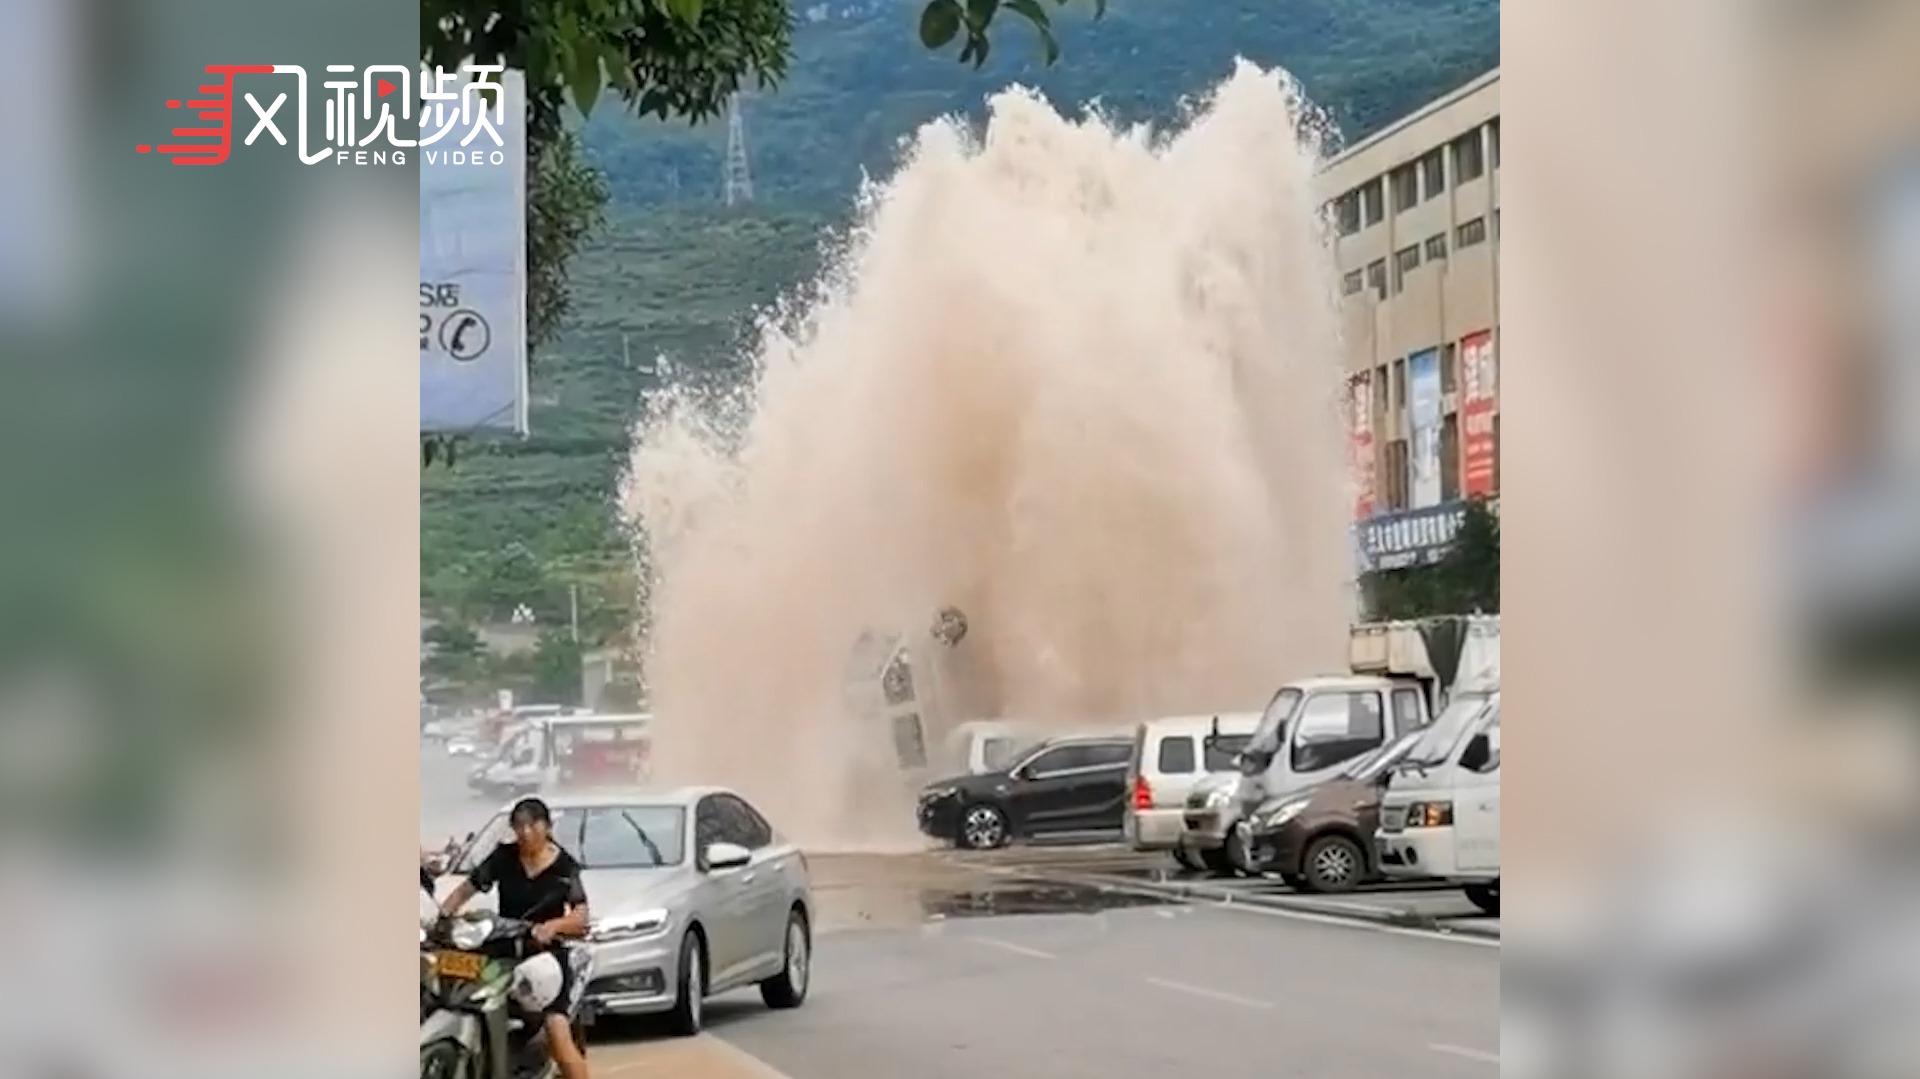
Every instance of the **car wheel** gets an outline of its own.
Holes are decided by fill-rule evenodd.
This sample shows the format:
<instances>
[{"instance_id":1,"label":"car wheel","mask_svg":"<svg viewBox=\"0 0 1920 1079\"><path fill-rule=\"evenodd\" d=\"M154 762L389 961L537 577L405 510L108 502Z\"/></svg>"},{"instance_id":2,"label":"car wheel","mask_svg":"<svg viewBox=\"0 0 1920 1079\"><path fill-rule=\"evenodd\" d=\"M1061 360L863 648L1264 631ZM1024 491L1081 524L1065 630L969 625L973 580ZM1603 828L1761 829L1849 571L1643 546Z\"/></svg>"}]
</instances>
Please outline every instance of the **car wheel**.
<instances>
[{"instance_id":1,"label":"car wheel","mask_svg":"<svg viewBox=\"0 0 1920 1079\"><path fill-rule=\"evenodd\" d=\"M1500 912L1499 880L1491 882L1464 885L1463 890L1467 898L1484 913L1497 918Z\"/></svg>"},{"instance_id":2,"label":"car wheel","mask_svg":"<svg viewBox=\"0 0 1920 1079\"><path fill-rule=\"evenodd\" d=\"M779 974L760 983L762 998L769 1007L777 1009L796 1008L804 1002L809 988L811 954L809 926L804 912L796 906L789 915L785 933L784 964Z\"/></svg>"},{"instance_id":3,"label":"car wheel","mask_svg":"<svg viewBox=\"0 0 1920 1079\"><path fill-rule=\"evenodd\" d=\"M1224 848L1200 849L1198 855L1204 871L1217 876L1235 876L1235 869Z\"/></svg>"},{"instance_id":4,"label":"car wheel","mask_svg":"<svg viewBox=\"0 0 1920 1079\"><path fill-rule=\"evenodd\" d=\"M996 848L1008 842L1009 834L1005 814L997 807L987 803L974 803L963 810L957 845L965 849L979 850Z\"/></svg>"},{"instance_id":5,"label":"car wheel","mask_svg":"<svg viewBox=\"0 0 1920 1079\"><path fill-rule=\"evenodd\" d=\"M1201 871L1206 867L1189 851L1184 847L1176 847L1173 852L1173 856L1176 863L1181 868L1192 871Z\"/></svg>"},{"instance_id":6,"label":"car wheel","mask_svg":"<svg viewBox=\"0 0 1920 1079\"><path fill-rule=\"evenodd\" d=\"M1362 879L1366 871L1365 857L1359 846L1348 837L1340 835L1328 835L1315 840L1306 850L1302 866L1305 883L1310 891L1324 893L1342 893L1351 891Z\"/></svg>"},{"instance_id":7,"label":"car wheel","mask_svg":"<svg viewBox=\"0 0 1920 1079\"><path fill-rule=\"evenodd\" d=\"M690 1037L699 1034L703 1027L705 986L702 938L698 932L689 931L683 940L680 955L675 1006L667 1017L668 1028L675 1036Z\"/></svg>"}]
</instances>

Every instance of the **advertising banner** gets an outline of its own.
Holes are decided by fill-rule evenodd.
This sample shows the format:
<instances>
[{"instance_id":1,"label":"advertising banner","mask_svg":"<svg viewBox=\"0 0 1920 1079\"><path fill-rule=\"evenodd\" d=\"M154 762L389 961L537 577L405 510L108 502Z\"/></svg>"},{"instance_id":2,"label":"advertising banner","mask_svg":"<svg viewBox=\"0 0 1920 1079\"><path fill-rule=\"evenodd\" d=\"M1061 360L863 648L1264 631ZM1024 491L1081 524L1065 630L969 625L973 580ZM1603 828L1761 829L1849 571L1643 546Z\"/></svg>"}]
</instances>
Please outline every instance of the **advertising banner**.
<instances>
[{"instance_id":1,"label":"advertising banner","mask_svg":"<svg viewBox=\"0 0 1920 1079\"><path fill-rule=\"evenodd\" d=\"M1441 424L1441 385L1438 349L1413 354L1407 361L1409 425L1410 429L1410 504L1414 509L1438 505L1442 497L1440 446Z\"/></svg>"},{"instance_id":2,"label":"advertising banner","mask_svg":"<svg viewBox=\"0 0 1920 1079\"><path fill-rule=\"evenodd\" d=\"M1493 497L1497 492L1496 441L1494 431L1494 420L1497 404L1497 370L1491 332L1482 331L1468 336L1461 342L1461 390L1460 419L1461 441L1461 490L1466 497Z\"/></svg>"},{"instance_id":3,"label":"advertising banner","mask_svg":"<svg viewBox=\"0 0 1920 1079\"><path fill-rule=\"evenodd\" d=\"M1372 428L1373 392L1370 374L1363 373L1349 379L1347 400L1349 411L1349 465L1354 494L1353 520L1365 520L1372 514L1376 496L1375 485L1376 463Z\"/></svg>"},{"instance_id":4,"label":"advertising banner","mask_svg":"<svg viewBox=\"0 0 1920 1079\"><path fill-rule=\"evenodd\" d=\"M420 285L421 431L430 434L527 431L526 268L526 102L521 72L505 70L497 83L473 80L466 72L448 76L445 86L423 87L422 132L442 127L428 118L436 111L462 120L444 126L463 135L429 142L423 137L419 151L420 199Z\"/></svg>"},{"instance_id":5,"label":"advertising banner","mask_svg":"<svg viewBox=\"0 0 1920 1079\"><path fill-rule=\"evenodd\" d=\"M1354 538L1359 571L1363 573L1400 569L1438 563L1451 547L1465 518L1466 502L1455 501L1433 507L1380 515L1354 525ZM1489 501L1488 508L1498 516L1499 501Z\"/></svg>"}]
</instances>

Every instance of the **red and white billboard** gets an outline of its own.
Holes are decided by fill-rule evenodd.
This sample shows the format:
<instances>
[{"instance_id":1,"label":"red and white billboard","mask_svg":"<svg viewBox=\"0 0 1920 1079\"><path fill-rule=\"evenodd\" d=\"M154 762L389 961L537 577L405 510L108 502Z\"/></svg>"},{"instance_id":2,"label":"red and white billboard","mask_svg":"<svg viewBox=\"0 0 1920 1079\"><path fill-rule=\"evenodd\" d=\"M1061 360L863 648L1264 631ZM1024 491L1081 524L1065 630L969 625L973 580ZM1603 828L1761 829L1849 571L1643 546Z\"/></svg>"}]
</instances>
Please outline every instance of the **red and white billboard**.
<instances>
[{"instance_id":1,"label":"red and white billboard","mask_svg":"<svg viewBox=\"0 0 1920 1079\"><path fill-rule=\"evenodd\" d=\"M1497 493L1497 442L1494 424L1498 398L1498 373L1491 332L1483 331L1466 336L1462 341L1460 356L1462 396L1459 410L1461 433L1461 490L1466 497L1494 497Z\"/></svg>"},{"instance_id":2,"label":"red and white billboard","mask_svg":"<svg viewBox=\"0 0 1920 1079\"><path fill-rule=\"evenodd\" d=\"M1347 401L1349 413L1349 449L1351 476L1354 493L1354 521L1364 520L1372 516L1375 502L1375 451L1372 426L1373 394L1370 373L1362 373L1350 379L1347 386Z\"/></svg>"}]
</instances>

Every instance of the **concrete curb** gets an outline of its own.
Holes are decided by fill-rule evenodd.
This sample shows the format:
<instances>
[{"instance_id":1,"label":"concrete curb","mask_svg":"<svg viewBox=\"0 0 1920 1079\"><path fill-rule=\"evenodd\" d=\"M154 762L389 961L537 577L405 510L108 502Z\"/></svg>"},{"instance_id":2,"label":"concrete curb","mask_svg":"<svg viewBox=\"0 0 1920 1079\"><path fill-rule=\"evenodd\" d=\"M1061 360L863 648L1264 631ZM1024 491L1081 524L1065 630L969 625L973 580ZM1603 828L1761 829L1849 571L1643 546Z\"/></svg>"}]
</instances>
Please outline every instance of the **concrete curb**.
<instances>
[{"instance_id":1,"label":"concrete curb","mask_svg":"<svg viewBox=\"0 0 1920 1079\"><path fill-rule=\"evenodd\" d=\"M1251 895L1202 881L1147 881L1104 874L1054 870L1029 867L981 867L997 874L1039 881L1070 884L1113 892L1190 902L1208 902L1230 907L1243 906L1301 913L1414 930L1495 940L1501 939L1498 927L1474 922L1456 922L1414 912L1376 907L1352 902L1303 896Z\"/></svg>"}]
</instances>

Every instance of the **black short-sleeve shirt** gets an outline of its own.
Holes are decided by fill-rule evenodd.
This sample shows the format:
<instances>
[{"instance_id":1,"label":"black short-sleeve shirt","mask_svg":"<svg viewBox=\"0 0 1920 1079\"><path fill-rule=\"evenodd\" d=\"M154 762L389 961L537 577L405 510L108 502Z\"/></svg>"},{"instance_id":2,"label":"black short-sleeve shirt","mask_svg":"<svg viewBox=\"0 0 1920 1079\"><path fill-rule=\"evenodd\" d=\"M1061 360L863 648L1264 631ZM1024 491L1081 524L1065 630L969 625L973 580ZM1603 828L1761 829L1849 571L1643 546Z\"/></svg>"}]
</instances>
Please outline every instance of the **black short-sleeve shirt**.
<instances>
[{"instance_id":1,"label":"black short-sleeve shirt","mask_svg":"<svg viewBox=\"0 0 1920 1079\"><path fill-rule=\"evenodd\" d=\"M586 898L581 879L581 866L562 848L552 863L539 873L529 878L520 859L518 848L514 843L504 843L477 866L468 879L476 890L485 891L499 885L498 911L504 917L534 921L545 921L562 916L571 908L585 905Z\"/></svg>"}]
</instances>

